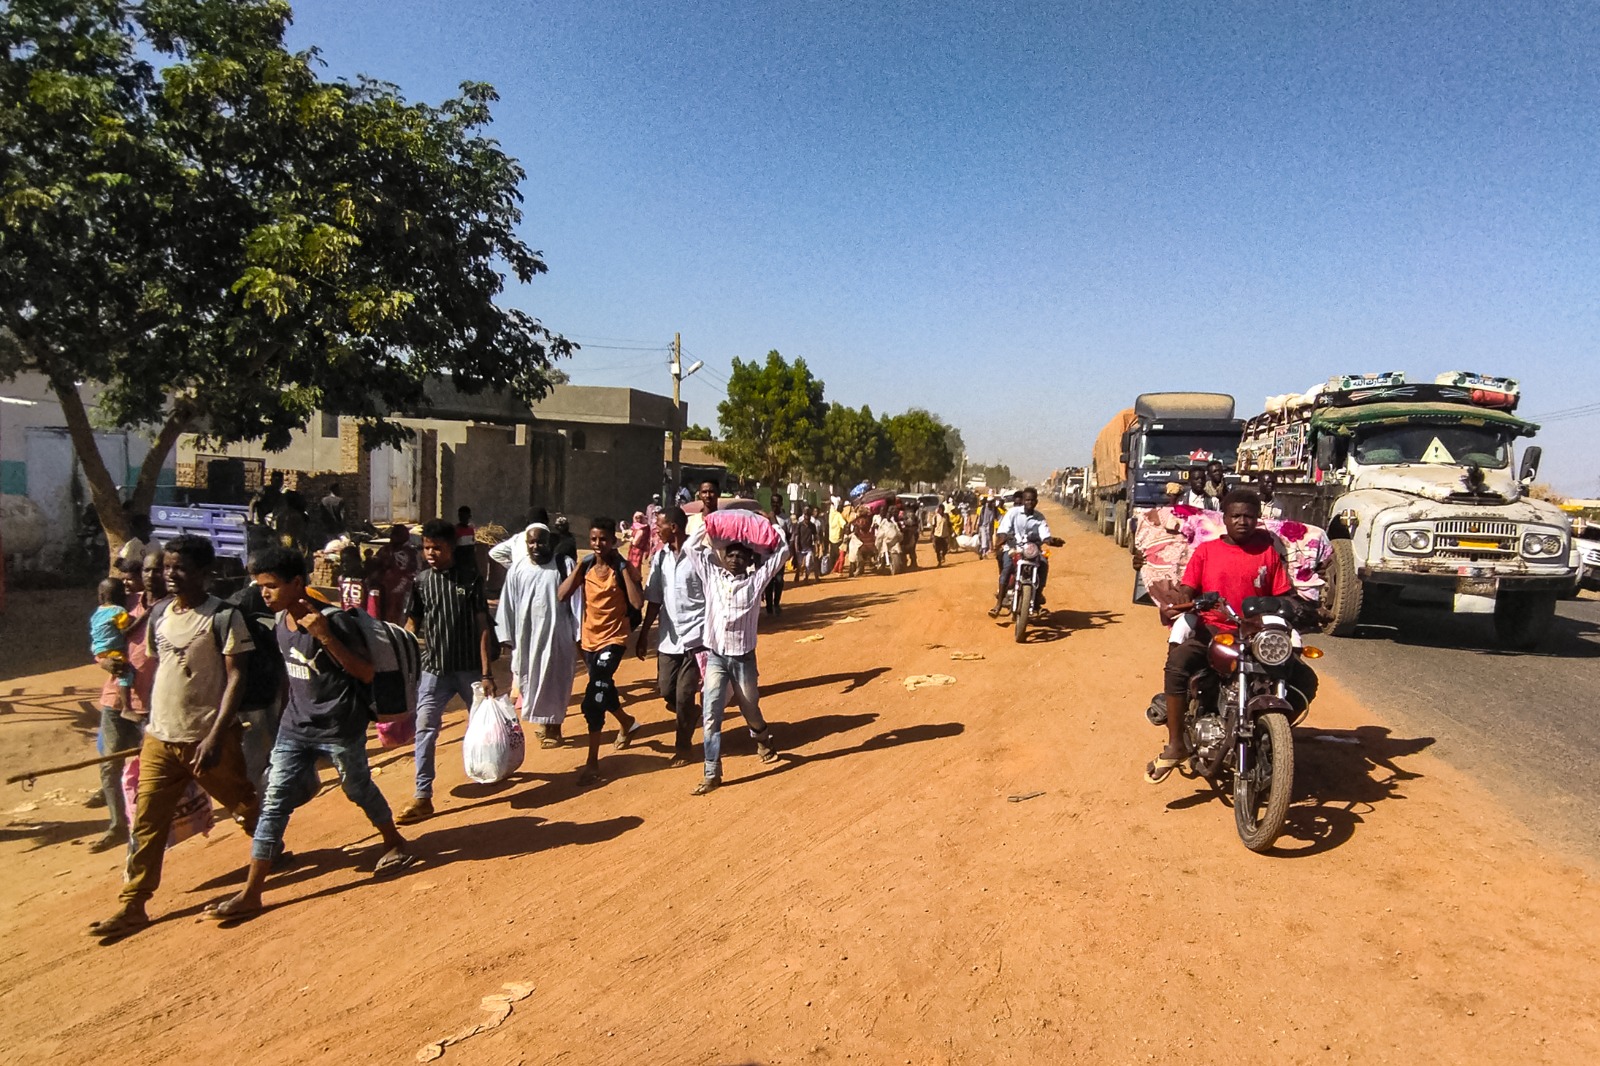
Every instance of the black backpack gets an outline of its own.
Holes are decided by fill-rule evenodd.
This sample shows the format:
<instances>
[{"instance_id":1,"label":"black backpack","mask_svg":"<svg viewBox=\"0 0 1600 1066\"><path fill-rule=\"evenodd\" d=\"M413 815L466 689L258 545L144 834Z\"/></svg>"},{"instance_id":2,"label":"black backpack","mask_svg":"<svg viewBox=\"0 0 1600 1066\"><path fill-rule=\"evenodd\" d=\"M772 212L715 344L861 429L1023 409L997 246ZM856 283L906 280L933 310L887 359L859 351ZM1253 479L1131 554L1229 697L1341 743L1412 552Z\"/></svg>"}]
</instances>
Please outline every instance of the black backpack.
<instances>
[{"instance_id":1,"label":"black backpack","mask_svg":"<svg viewBox=\"0 0 1600 1066\"><path fill-rule=\"evenodd\" d=\"M244 682L240 710L247 711L266 709L276 705L286 671L275 633L275 616L266 610L252 584L226 600L212 618L212 635L219 652L225 647L232 616L238 613L255 647L245 658ZM146 632L149 650L154 657L157 627L173 599L169 597L152 606Z\"/></svg>"}]
</instances>

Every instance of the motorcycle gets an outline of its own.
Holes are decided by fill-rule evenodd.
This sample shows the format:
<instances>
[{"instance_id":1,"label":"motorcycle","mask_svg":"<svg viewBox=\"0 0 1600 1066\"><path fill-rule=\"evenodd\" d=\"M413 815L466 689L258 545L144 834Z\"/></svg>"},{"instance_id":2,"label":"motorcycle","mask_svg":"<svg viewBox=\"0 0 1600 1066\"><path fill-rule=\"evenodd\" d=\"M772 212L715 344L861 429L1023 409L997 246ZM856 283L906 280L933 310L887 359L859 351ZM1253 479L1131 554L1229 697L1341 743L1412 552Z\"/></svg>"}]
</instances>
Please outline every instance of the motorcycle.
<instances>
[{"instance_id":1,"label":"motorcycle","mask_svg":"<svg viewBox=\"0 0 1600 1066\"><path fill-rule=\"evenodd\" d=\"M1292 794L1294 767L1292 725L1300 713L1291 701L1290 670L1296 656L1314 660L1323 656L1319 648L1303 647L1290 620L1296 616L1293 597L1248 597L1242 602L1242 614L1213 592L1178 610L1220 610L1238 629L1214 634L1207 651L1207 667L1190 679L1183 732L1190 750L1189 775L1204 778L1225 797L1231 797L1238 834L1247 848L1257 853L1268 851L1282 831ZM1146 713L1154 725L1166 725L1165 697L1156 696Z\"/></svg>"},{"instance_id":2,"label":"motorcycle","mask_svg":"<svg viewBox=\"0 0 1600 1066\"><path fill-rule=\"evenodd\" d=\"M1025 642L1028 622L1041 614L1043 608L1037 603L1040 566L1045 556L1043 548L1038 542L1028 541L1012 552L1012 568L1007 607L1013 621L1015 642Z\"/></svg>"}]
</instances>

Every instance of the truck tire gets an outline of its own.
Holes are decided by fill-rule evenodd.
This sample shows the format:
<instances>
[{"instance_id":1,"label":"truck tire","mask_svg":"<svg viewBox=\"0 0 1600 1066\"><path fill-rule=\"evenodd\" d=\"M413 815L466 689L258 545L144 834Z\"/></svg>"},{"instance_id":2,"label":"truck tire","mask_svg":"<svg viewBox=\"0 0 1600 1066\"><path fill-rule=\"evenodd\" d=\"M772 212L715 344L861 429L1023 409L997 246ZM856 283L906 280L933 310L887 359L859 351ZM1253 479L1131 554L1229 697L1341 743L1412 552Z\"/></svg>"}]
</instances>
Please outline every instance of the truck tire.
<instances>
[{"instance_id":1,"label":"truck tire","mask_svg":"<svg viewBox=\"0 0 1600 1066\"><path fill-rule=\"evenodd\" d=\"M1353 546L1347 538L1332 541L1332 561L1328 569L1328 579L1325 591L1327 616L1325 631L1334 636L1348 636L1354 632L1362 610L1364 590L1358 574Z\"/></svg>"},{"instance_id":2,"label":"truck tire","mask_svg":"<svg viewBox=\"0 0 1600 1066\"><path fill-rule=\"evenodd\" d=\"M1518 650L1530 649L1539 644L1548 633L1555 615L1557 594L1549 592L1502 592L1495 598L1494 621L1497 640L1502 647Z\"/></svg>"},{"instance_id":3,"label":"truck tire","mask_svg":"<svg viewBox=\"0 0 1600 1066\"><path fill-rule=\"evenodd\" d=\"M1112 507L1104 502L1098 504L1097 517L1097 524L1099 531L1102 535L1109 536L1113 535Z\"/></svg>"},{"instance_id":4,"label":"truck tire","mask_svg":"<svg viewBox=\"0 0 1600 1066\"><path fill-rule=\"evenodd\" d=\"M1130 542L1128 504L1124 501L1118 501L1113 511L1114 541L1118 547L1127 547Z\"/></svg>"}]
</instances>

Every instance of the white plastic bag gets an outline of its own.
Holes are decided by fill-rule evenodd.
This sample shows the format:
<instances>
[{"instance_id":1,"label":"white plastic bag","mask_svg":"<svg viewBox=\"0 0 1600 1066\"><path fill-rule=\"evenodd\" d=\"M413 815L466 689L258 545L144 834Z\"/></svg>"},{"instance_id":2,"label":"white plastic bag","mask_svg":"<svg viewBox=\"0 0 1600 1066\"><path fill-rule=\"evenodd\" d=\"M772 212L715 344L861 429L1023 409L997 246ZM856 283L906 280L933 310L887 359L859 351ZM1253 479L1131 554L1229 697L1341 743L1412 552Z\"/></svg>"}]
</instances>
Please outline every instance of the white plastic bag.
<instances>
[{"instance_id":1,"label":"white plastic bag","mask_svg":"<svg viewBox=\"0 0 1600 1066\"><path fill-rule=\"evenodd\" d=\"M462 746L466 775L475 782L490 784L502 781L522 765L526 750L525 737L509 696L485 697L480 683L473 684L473 702Z\"/></svg>"},{"instance_id":2,"label":"white plastic bag","mask_svg":"<svg viewBox=\"0 0 1600 1066\"><path fill-rule=\"evenodd\" d=\"M167 841L168 849L195 834L208 836L215 823L212 799L195 780L189 780L182 797L175 808ZM140 758L136 755L125 762L121 782L130 823L137 811L137 797L140 772Z\"/></svg>"}]
</instances>

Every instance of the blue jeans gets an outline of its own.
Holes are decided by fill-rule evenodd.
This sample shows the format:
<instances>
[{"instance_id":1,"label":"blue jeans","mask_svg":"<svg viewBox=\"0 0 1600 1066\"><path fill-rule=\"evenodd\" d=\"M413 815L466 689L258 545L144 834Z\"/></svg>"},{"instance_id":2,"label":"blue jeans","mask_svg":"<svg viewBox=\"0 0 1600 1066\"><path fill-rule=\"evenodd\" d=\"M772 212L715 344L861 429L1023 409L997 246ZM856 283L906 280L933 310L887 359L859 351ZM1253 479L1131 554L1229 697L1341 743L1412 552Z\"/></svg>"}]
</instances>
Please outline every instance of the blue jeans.
<instances>
[{"instance_id":1,"label":"blue jeans","mask_svg":"<svg viewBox=\"0 0 1600 1066\"><path fill-rule=\"evenodd\" d=\"M459 671L435 674L424 671L420 675L418 692L414 749L415 769L415 797L431 799L435 774L435 748L444 710L452 695L459 695L467 706L471 706L473 684L481 679L474 671Z\"/></svg>"},{"instance_id":2,"label":"blue jeans","mask_svg":"<svg viewBox=\"0 0 1600 1066\"><path fill-rule=\"evenodd\" d=\"M702 691L703 729L706 780L721 779L721 740L722 724L730 686L753 738L766 731L767 725L759 709L758 671L755 651L738 656L727 656L708 651Z\"/></svg>"},{"instance_id":3,"label":"blue jeans","mask_svg":"<svg viewBox=\"0 0 1600 1066\"><path fill-rule=\"evenodd\" d=\"M284 832L291 812L315 796L318 786L315 763L322 756L330 758L339 774L343 789L348 798L360 807L374 827L384 826L392 820L389 804L371 777L365 748L366 736L341 740L311 741L280 734L272 750L268 785L253 837L251 857L255 861L274 861L281 850Z\"/></svg>"}]
</instances>

